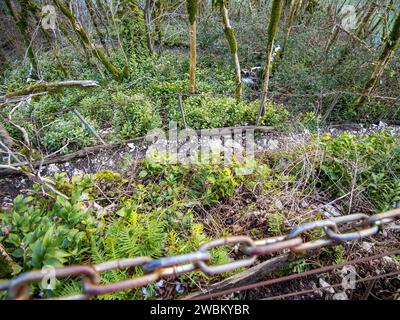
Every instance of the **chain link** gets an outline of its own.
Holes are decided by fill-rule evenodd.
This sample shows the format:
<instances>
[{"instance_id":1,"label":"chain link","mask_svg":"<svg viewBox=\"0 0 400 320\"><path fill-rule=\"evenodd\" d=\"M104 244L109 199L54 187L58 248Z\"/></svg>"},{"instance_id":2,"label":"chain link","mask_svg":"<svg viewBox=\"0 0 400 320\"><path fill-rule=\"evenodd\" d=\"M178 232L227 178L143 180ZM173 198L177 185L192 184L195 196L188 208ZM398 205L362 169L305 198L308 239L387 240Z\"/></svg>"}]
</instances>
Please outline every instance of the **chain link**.
<instances>
[{"instance_id":1,"label":"chain link","mask_svg":"<svg viewBox=\"0 0 400 320\"><path fill-rule=\"evenodd\" d=\"M90 297L142 287L155 282L164 277L175 277L181 274L193 271L200 270L209 276L249 266L255 263L258 256L290 251L298 253L343 242L352 241L377 234L384 225L400 219L400 208L390 211L370 216L363 214L355 214L310 222L304 223L290 230L288 235L255 240L245 236L234 236L217 239L203 244L195 252L157 259L145 257L130 258L110 261L95 265L82 265L65 267L53 269L49 268L24 273L9 281L0 282L0 291L8 290L8 299L30 299L29 290L29 285L35 282L42 281L52 275L55 279L70 277L81 277L83 282L81 294L55 299L89 299ZM242 259L220 265L208 265L211 259L210 249L228 245L232 245L244 255ZM142 275L114 283L101 284L101 273L113 270L127 270L139 267L142 271ZM322 230L324 234L323 238L308 240L310 233L316 230Z\"/></svg>"}]
</instances>

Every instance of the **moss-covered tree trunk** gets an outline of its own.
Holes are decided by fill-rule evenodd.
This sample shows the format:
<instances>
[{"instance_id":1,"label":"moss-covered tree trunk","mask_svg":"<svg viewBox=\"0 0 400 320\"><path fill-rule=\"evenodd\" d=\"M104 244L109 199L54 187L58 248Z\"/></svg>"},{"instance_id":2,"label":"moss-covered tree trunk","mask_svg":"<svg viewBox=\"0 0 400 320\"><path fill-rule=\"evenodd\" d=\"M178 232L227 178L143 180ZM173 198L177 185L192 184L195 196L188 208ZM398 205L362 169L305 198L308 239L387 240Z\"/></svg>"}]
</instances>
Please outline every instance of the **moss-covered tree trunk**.
<instances>
[{"instance_id":1,"label":"moss-covered tree trunk","mask_svg":"<svg viewBox=\"0 0 400 320\"><path fill-rule=\"evenodd\" d=\"M109 44L114 51L118 50L113 40L113 38L111 34L110 27L112 30L112 23L110 20L109 15L109 11L105 5L103 0L95 0L96 6L98 10L98 15L97 15L101 25L105 31L106 34L109 41Z\"/></svg>"},{"instance_id":2,"label":"moss-covered tree trunk","mask_svg":"<svg viewBox=\"0 0 400 320\"><path fill-rule=\"evenodd\" d=\"M151 34L151 19L153 8L154 5L153 0L147 0L145 1L144 14L145 23L146 35L146 41L147 47L151 55L154 53L153 44Z\"/></svg>"},{"instance_id":3,"label":"moss-covered tree trunk","mask_svg":"<svg viewBox=\"0 0 400 320\"><path fill-rule=\"evenodd\" d=\"M163 43L164 31L163 24L165 19L164 19L163 15L164 11L164 7L165 5L163 0L156 0L155 3L154 15L155 23L155 32L157 36L157 40L159 47L159 51L161 54L163 47Z\"/></svg>"},{"instance_id":4,"label":"moss-covered tree trunk","mask_svg":"<svg viewBox=\"0 0 400 320\"><path fill-rule=\"evenodd\" d=\"M269 82L271 67L271 56L273 48L274 41L278 30L279 24L280 19L282 11L282 0L273 0L271 13L269 25L268 30L268 40L266 54L266 60L264 70L264 74L262 88L262 94L260 107L257 122L259 121L260 117L264 115L265 110L264 105L265 107L265 102L267 98Z\"/></svg>"},{"instance_id":5,"label":"moss-covered tree trunk","mask_svg":"<svg viewBox=\"0 0 400 320\"><path fill-rule=\"evenodd\" d=\"M399 12L395 21L391 32L387 41L384 49L379 59L376 64L375 68L370 78L361 91L361 96L354 102L355 106L361 106L366 100L368 95L373 91L377 84L383 72L385 67L389 61L393 53L397 50L400 40L400 12Z\"/></svg>"},{"instance_id":6,"label":"moss-covered tree trunk","mask_svg":"<svg viewBox=\"0 0 400 320\"><path fill-rule=\"evenodd\" d=\"M284 41L281 54L283 57L284 52L286 48L287 41L290 35L292 28L293 22L297 13L299 8L301 5L302 0L292 0L291 2L289 15L287 19L287 22L285 30Z\"/></svg>"},{"instance_id":7,"label":"moss-covered tree trunk","mask_svg":"<svg viewBox=\"0 0 400 320\"><path fill-rule=\"evenodd\" d=\"M186 0L186 4L187 10L189 17L189 45L190 49L189 64L189 93L194 94L196 91L196 63L197 59L196 38L196 16L198 8L197 0Z\"/></svg>"},{"instance_id":8,"label":"moss-covered tree trunk","mask_svg":"<svg viewBox=\"0 0 400 320\"><path fill-rule=\"evenodd\" d=\"M103 50L95 45L90 37L82 25L77 20L73 12L65 5L59 0L52 0L57 7L66 17L69 21L74 31L77 35L82 43L87 47L92 54L94 56L101 62L108 72L112 75L114 79L119 80L122 78L122 73L120 69L115 66L107 56Z\"/></svg>"},{"instance_id":9,"label":"moss-covered tree trunk","mask_svg":"<svg viewBox=\"0 0 400 320\"><path fill-rule=\"evenodd\" d=\"M224 28L225 35L227 39L232 57L234 65L235 71L235 94L236 98L240 99L242 95L241 71L241 69L238 54L238 50L237 41L234 34L234 30L231 26L229 18L228 10L227 5L227 0L220 0L219 7L220 5L220 12L222 17Z\"/></svg>"},{"instance_id":10,"label":"moss-covered tree trunk","mask_svg":"<svg viewBox=\"0 0 400 320\"><path fill-rule=\"evenodd\" d=\"M38 80L40 76L37 60L33 48L31 39L28 30L28 18L29 10L30 4L29 6L29 1L25 0L19 0L21 10L19 14L15 8L15 4L10 0L4 0L10 12L23 39L24 45L27 51L27 55L32 66L33 73L32 76Z\"/></svg>"},{"instance_id":11,"label":"moss-covered tree trunk","mask_svg":"<svg viewBox=\"0 0 400 320\"><path fill-rule=\"evenodd\" d=\"M93 3L92 0L85 0L85 3L88 10L88 12L94 28L98 37L100 42L107 54L107 56L110 56L107 45L106 46L105 36L103 32L101 31L100 26L97 20L95 8Z\"/></svg>"},{"instance_id":12,"label":"moss-covered tree trunk","mask_svg":"<svg viewBox=\"0 0 400 320\"><path fill-rule=\"evenodd\" d=\"M370 4L367 11L361 20L361 21L357 28L356 32L356 36L362 39L365 38L365 29L367 25L375 11L377 7L377 5L375 2L375 0L373 0Z\"/></svg>"},{"instance_id":13,"label":"moss-covered tree trunk","mask_svg":"<svg viewBox=\"0 0 400 320\"><path fill-rule=\"evenodd\" d=\"M119 22L119 28L118 32L121 37L123 46L126 53L134 51L138 49L142 49L146 47L146 26L144 10L140 6L138 3L138 0L125 0L121 2L115 15Z\"/></svg>"}]
</instances>

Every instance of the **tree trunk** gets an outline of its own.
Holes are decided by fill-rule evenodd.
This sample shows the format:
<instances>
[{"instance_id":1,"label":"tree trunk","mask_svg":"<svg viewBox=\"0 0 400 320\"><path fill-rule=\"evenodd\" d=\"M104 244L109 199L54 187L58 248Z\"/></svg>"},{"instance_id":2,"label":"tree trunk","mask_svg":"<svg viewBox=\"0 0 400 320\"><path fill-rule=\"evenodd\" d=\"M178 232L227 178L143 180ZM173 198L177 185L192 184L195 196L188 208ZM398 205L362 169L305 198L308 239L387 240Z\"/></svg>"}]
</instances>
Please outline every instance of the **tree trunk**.
<instances>
[{"instance_id":1,"label":"tree trunk","mask_svg":"<svg viewBox=\"0 0 400 320\"><path fill-rule=\"evenodd\" d=\"M96 5L99 13L97 15L100 22L106 32L109 42L113 50L116 51L117 49L114 43L113 38L109 29L109 25L113 25L112 24L109 18L109 12L104 3L102 2L105 0L94 0L96 1Z\"/></svg>"},{"instance_id":2,"label":"tree trunk","mask_svg":"<svg viewBox=\"0 0 400 320\"><path fill-rule=\"evenodd\" d=\"M95 9L92 0L85 0L86 8L87 6L88 12L95 30L101 44L106 52L107 56L109 57L110 55L105 40L105 36L103 32L101 30L96 18Z\"/></svg>"},{"instance_id":3,"label":"tree trunk","mask_svg":"<svg viewBox=\"0 0 400 320\"><path fill-rule=\"evenodd\" d=\"M90 51L103 65L107 70L112 75L114 79L119 80L122 78L122 73L111 61L107 56L103 50L95 45L84 28L77 20L75 16L72 11L59 0L53 0L55 4L58 8L68 19L73 29L79 38L82 43L87 46Z\"/></svg>"},{"instance_id":4,"label":"tree trunk","mask_svg":"<svg viewBox=\"0 0 400 320\"><path fill-rule=\"evenodd\" d=\"M153 0L146 0L145 4L144 13L145 24L146 34L146 39L147 47L151 55L154 53L153 45L151 35L151 19L153 8Z\"/></svg>"},{"instance_id":5,"label":"tree trunk","mask_svg":"<svg viewBox=\"0 0 400 320\"><path fill-rule=\"evenodd\" d=\"M238 54L237 46L237 42L234 33L234 31L230 24L229 18L228 11L225 1L221 1L220 6L221 15L223 20L224 27L224 31L229 45L232 56L235 69L235 95L237 99L240 99L242 95L241 70Z\"/></svg>"},{"instance_id":6,"label":"tree trunk","mask_svg":"<svg viewBox=\"0 0 400 320\"><path fill-rule=\"evenodd\" d=\"M196 62L197 58L196 41L196 16L198 8L197 0L186 0L187 11L189 16L189 44L190 48L189 67L189 93L194 94L196 91Z\"/></svg>"},{"instance_id":7,"label":"tree trunk","mask_svg":"<svg viewBox=\"0 0 400 320\"><path fill-rule=\"evenodd\" d=\"M357 26L356 35L357 37L362 39L364 38L365 30L367 24L374 13L377 6L375 2L376 1L372 1L366 13L363 17L358 27Z\"/></svg>"},{"instance_id":8,"label":"tree trunk","mask_svg":"<svg viewBox=\"0 0 400 320\"><path fill-rule=\"evenodd\" d=\"M31 11L35 18L37 25L41 27L40 28L41 32L46 39L47 42L50 43L52 38L48 31L44 28L43 27L42 22L41 24L42 15L41 11L37 3L33 0L28 0L28 2L29 10Z\"/></svg>"},{"instance_id":9,"label":"tree trunk","mask_svg":"<svg viewBox=\"0 0 400 320\"><path fill-rule=\"evenodd\" d=\"M287 24L285 30L284 42L283 44L282 51L281 55L283 56L284 52L285 51L288 38L291 32L293 22L299 8L301 4L301 0L292 0L290 8L290 12L288 17Z\"/></svg>"},{"instance_id":10,"label":"tree trunk","mask_svg":"<svg viewBox=\"0 0 400 320\"><path fill-rule=\"evenodd\" d=\"M189 65L189 93L194 94L196 91L196 63L197 59L196 40L196 22L193 22L189 27L190 52Z\"/></svg>"},{"instance_id":11,"label":"tree trunk","mask_svg":"<svg viewBox=\"0 0 400 320\"><path fill-rule=\"evenodd\" d=\"M262 89L262 95L260 107L258 116L257 123L264 114L265 110L264 106L267 99L267 96L269 83L271 64L271 56L274 42L275 38L277 32L282 11L282 0L273 0L270 21L268 29L268 40L266 54L266 61L264 71L264 75Z\"/></svg>"},{"instance_id":12,"label":"tree trunk","mask_svg":"<svg viewBox=\"0 0 400 320\"><path fill-rule=\"evenodd\" d=\"M39 79L40 75L37 61L35 56L30 37L28 31L28 16L29 2L26 0L19 0L21 11L19 15L13 3L9 0L5 0L7 6L10 12L13 17L17 27L23 39L24 45L27 50L27 55L29 59L32 66L33 71L35 79Z\"/></svg>"},{"instance_id":13,"label":"tree trunk","mask_svg":"<svg viewBox=\"0 0 400 320\"><path fill-rule=\"evenodd\" d=\"M400 12L399 12L395 21L391 32L389 38L383 51L369 80L365 85L361 92L361 96L354 102L355 106L359 106L363 105L366 100L368 95L373 91L377 84L379 79L383 73L385 67L389 61L391 56L396 50L399 44L400 38Z\"/></svg>"},{"instance_id":14,"label":"tree trunk","mask_svg":"<svg viewBox=\"0 0 400 320\"><path fill-rule=\"evenodd\" d=\"M164 11L164 7L163 0L156 0L155 3L154 17L155 21L155 31L157 36L157 40L159 47L159 53L161 53L163 48L163 38L164 34L163 27L164 19L163 15Z\"/></svg>"}]
</instances>

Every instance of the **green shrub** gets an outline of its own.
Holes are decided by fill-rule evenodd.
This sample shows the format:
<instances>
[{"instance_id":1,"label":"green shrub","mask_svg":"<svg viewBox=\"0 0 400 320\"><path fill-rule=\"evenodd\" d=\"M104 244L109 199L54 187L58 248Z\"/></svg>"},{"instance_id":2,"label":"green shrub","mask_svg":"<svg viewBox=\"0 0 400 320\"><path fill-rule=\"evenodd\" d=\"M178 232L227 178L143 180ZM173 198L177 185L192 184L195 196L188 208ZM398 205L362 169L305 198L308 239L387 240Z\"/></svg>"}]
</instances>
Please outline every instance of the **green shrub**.
<instances>
[{"instance_id":1,"label":"green shrub","mask_svg":"<svg viewBox=\"0 0 400 320\"><path fill-rule=\"evenodd\" d=\"M341 196L352 190L353 187L359 187L368 200L380 210L386 210L392 207L394 201L400 200L400 150L399 137L383 132L358 136L344 133L334 138L328 136L324 136L322 142L325 154L324 160L320 166L321 172L320 177L323 189L329 190L336 196Z\"/></svg>"},{"instance_id":2,"label":"green shrub","mask_svg":"<svg viewBox=\"0 0 400 320\"><path fill-rule=\"evenodd\" d=\"M260 124L262 125L275 126L279 127L279 126L284 124L288 119L289 115L289 113L285 108L283 105L273 103L272 101L268 100L267 100L265 104L265 112L263 116L260 120ZM259 102L258 101L254 103L259 106Z\"/></svg>"},{"instance_id":3,"label":"green shrub","mask_svg":"<svg viewBox=\"0 0 400 320\"><path fill-rule=\"evenodd\" d=\"M236 188L243 179L243 176L237 176L231 168L218 164L204 163L200 162L195 165L165 165L144 161L144 169L139 174L140 177L146 177L146 181L150 182L152 187L154 183L161 188L164 188L169 192L177 195L180 194L180 199L183 200L195 199L199 201L204 205L209 205L217 203L226 198L231 197L234 193ZM169 199L168 194L166 194L164 199ZM156 199L151 200L157 203Z\"/></svg>"},{"instance_id":4,"label":"green shrub","mask_svg":"<svg viewBox=\"0 0 400 320\"><path fill-rule=\"evenodd\" d=\"M244 125L254 123L256 111L254 104L247 104L244 102L237 102L234 98L218 97L207 97L195 96L184 99L183 103L186 116L186 120L189 127L196 129L225 127L240 124ZM178 107L170 111L169 118L170 120L181 121L181 115Z\"/></svg>"},{"instance_id":5,"label":"green shrub","mask_svg":"<svg viewBox=\"0 0 400 320\"><path fill-rule=\"evenodd\" d=\"M68 146L61 151L63 154L80 149L87 146L90 146L94 141L93 135L89 132L81 122L75 115L70 113L71 114L66 114L48 125L43 131L40 138L41 143L44 145L49 152L53 152L61 148L68 143ZM90 122L90 118L85 120Z\"/></svg>"},{"instance_id":6,"label":"green shrub","mask_svg":"<svg viewBox=\"0 0 400 320\"><path fill-rule=\"evenodd\" d=\"M161 119L158 113L154 109L150 101L139 95L135 95L128 98L125 105L121 108L115 110L112 121L114 130L117 132L122 139L128 139L145 135L150 129L161 127Z\"/></svg>"},{"instance_id":7,"label":"green shrub","mask_svg":"<svg viewBox=\"0 0 400 320\"><path fill-rule=\"evenodd\" d=\"M99 233L99 223L93 215L92 211L85 208L80 200L81 195L78 191L74 191L73 197L69 201L59 196L49 207L45 206L42 199L34 197L27 197L19 196L14 199L12 212L9 214L3 214L0 224L2 228L9 228L9 234L3 234L0 238L5 247L20 266L22 271L27 271L31 269L37 269L47 266L59 266L65 263L75 263L83 260L89 248L89 240L91 236Z\"/></svg>"}]
</instances>

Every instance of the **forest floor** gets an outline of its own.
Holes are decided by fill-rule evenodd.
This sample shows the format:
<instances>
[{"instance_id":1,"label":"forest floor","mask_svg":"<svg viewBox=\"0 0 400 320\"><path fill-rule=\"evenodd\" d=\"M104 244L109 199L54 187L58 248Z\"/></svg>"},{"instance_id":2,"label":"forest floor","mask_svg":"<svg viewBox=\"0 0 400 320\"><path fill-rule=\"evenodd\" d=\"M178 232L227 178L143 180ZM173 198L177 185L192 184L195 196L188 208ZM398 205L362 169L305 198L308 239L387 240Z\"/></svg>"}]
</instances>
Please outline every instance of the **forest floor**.
<instances>
[{"instance_id":1,"label":"forest floor","mask_svg":"<svg viewBox=\"0 0 400 320\"><path fill-rule=\"evenodd\" d=\"M337 300L358 299L378 299L397 298L393 295L400 287L400 280L398 276L368 281L363 281L350 290L343 290L341 286L333 288L327 286L341 284L342 278L340 273L333 271L317 275L313 275L295 280L279 283L274 285L232 294L227 298L252 299L333 299ZM262 197L256 200L258 206L262 202L262 210L254 211L248 210L244 215L240 208L244 203L237 203L233 200L211 208L203 221L210 236L218 236L218 230L214 235L212 230L228 228L233 235L251 235L251 230L265 227L265 221L264 217L278 208L289 207L298 217L307 217L309 213L322 208L326 218L340 214L340 204L327 204L328 200L322 195L315 195L306 199L294 194L292 189L273 197ZM69 177L108 170L112 170L127 175L134 171L138 161L145 157L149 144L143 141L139 141L82 157L66 162L49 164L43 167L41 176L52 176L57 172L66 172ZM312 133L305 131L298 133L286 133L275 131L261 133L255 137L256 153L285 152L308 143ZM384 237L366 241L361 241L346 246L346 261L366 256L370 256L386 252L388 248L394 248L399 239L395 231L400 227L393 225L389 229ZM0 207L10 207L15 196L19 194L29 194L32 190L32 182L25 177L20 175L4 176L0 181ZM358 279L362 279L400 270L400 262L390 257L357 264L353 269ZM333 126L319 132L335 135L345 132L355 134L366 134L388 127L385 123L365 127L361 125ZM157 289L160 298L173 298L180 286L176 281L168 282ZM304 264L317 264L311 255L310 259L300 260ZM400 127L390 126L391 132L400 132ZM300 294L284 297L280 296L297 292ZM252 200L250 196L247 200L251 205ZM203 283L205 289L209 284ZM200 289L203 284L199 283Z\"/></svg>"},{"instance_id":2,"label":"forest floor","mask_svg":"<svg viewBox=\"0 0 400 320\"><path fill-rule=\"evenodd\" d=\"M69 161L53 163L43 166L40 174L43 176L52 176L57 172L66 172L69 178L75 175L81 175L90 173L94 173L106 170L111 170L125 174L134 167L137 162L145 158L149 144L142 140L139 141L120 145L115 148L94 153L88 153L83 157L76 158ZM306 130L302 132L289 133L274 131L260 133L255 135L255 153L261 153L271 151L288 151L305 144L310 140L310 132ZM20 193L24 194L29 193L32 182L24 176L17 175L3 177L0 181L0 207L8 207L12 204L12 199ZM390 128L393 133L400 132L400 126L389 126L385 123L380 123L376 125L366 126L361 124L337 125L333 125L325 129L318 130L318 134L328 133L334 136L345 132L357 135L362 134L366 134L380 130L384 128Z\"/></svg>"}]
</instances>

